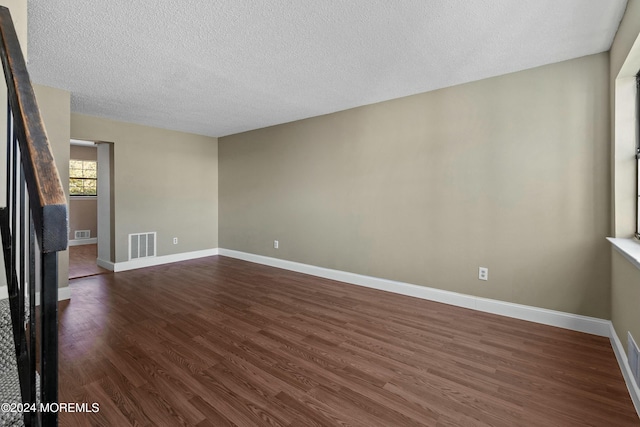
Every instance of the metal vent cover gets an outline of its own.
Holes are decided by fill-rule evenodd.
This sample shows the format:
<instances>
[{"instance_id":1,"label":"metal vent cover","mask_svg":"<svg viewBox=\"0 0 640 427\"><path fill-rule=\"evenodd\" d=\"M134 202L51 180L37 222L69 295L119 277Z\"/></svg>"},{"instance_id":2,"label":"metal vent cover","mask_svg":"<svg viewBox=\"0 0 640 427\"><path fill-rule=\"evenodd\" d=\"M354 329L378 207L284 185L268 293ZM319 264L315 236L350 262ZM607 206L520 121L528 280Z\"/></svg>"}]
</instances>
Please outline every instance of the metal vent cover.
<instances>
[{"instance_id":1,"label":"metal vent cover","mask_svg":"<svg viewBox=\"0 0 640 427\"><path fill-rule=\"evenodd\" d=\"M83 239L87 239L91 238L91 231L89 230L76 230L74 234L75 239L78 240Z\"/></svg>"},{"instance_id":2,"label":"metal vent cover","mask_svg":"<svg viewBox=\"0 0 640 427\"><path fill-rule=\"evenodd\" d=\"M630 332L628 330L628 340L627 351L628 363L632 373L632 375L637 385L640 385L640 350L637 345Z\"/></svg>"},{"instance_id":3,"label":"metal vent cover","mask_svg":"<svg viewBox=\"0 0 640 427\"><path fill-rule=\"evenodd\" d=\"M144 233L139 233L129 234L129 260L133 260L141 258L154 257L156 256L156 232L146 232Z\"/></svg>"}]
</instances>

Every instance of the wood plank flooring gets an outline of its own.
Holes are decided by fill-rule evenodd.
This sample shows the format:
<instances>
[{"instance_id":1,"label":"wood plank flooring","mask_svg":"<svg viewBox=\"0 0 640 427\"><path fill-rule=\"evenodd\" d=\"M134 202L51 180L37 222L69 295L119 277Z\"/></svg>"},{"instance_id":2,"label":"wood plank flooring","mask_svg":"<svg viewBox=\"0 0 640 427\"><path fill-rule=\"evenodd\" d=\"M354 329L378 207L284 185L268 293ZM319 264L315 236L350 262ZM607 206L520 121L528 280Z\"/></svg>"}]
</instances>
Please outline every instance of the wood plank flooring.
<instances>
[{"instance_id":1,"label":"wood plank flooring","mask_svg":"<svg viewBox=\"0 0 640 427\"><path fill-rule=\"evenodd\" d=\"M97 256L97 244L92 244L88 245L69 246L69 279L75 279L94 275L111 273L110 271L98 266L96 262Z\"/></svg>"},{"instance_id":2,"label":"wood plank flooring","mask_svg":"<svg viewBox=\"0 0 640 427\"><path fill-rule=\"evenodd\" d=\"M585 334L406 297L217 256L127 272L89 277L72 281L72 300L60 308L60 401L100 403L99 413L61 413L59 425L146 426L336 426L640 426L608 339Z\"/></svg>"}]
</instances>

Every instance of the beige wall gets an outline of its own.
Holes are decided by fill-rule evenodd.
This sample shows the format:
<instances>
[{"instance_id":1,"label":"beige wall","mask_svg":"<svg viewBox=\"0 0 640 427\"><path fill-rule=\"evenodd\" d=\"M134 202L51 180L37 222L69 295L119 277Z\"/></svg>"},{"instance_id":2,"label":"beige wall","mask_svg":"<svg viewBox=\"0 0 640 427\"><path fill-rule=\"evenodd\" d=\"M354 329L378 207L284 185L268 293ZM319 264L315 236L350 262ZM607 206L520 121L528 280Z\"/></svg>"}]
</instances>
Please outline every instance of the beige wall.
<instances>
[{"instance_id":1,"label":"beige wall","mask_svg":"<svg viewBox=\"0 0 640 427\"><path fill-rule=\"evenodd\" d=\"M630 51L637 38L640 31L640 0L628 0L626 11L617 32L613 43L610 50L610 61L611 79L614 80L618 74L627 58Z\"/></svg>"},{"instance_id":2,"label":"beige wall","mask_svg":"<svg viewBox=\"0 0 640 427\"><path fill-rule=\"evenodd\" d=\"M91 238L97 238L97 200L95 199L71 198L69 206L69 240L75 240L75 231L80 230L90 230L90 234Z\"/></svg>"},{"instance_id":3,"label":"beige wall","mask_svg":"<svg viewBox=\"0 0 640 427\"><path fill-rule=\"evenodd\" d=\"M69 93L61 90L35 85L34 89L52 147L57 166L60 171L63 184L68 178L68 151L70 102ZM12 16L25 58L27 54L27 0L0 0L0 5L8 7L11 12ZM68 252L64 251L59 254L59 287L68 287ZM6 129L6 103L0 103L0 128ZM3 141L0 151L0 163L5 169L6 161L6 141ZM0 98L6 99L6 84L2 83L0 87ZM6 180L4 171L0 176L0 187L4 187ZM3 193L0 197L0 203L5 205L5 196ZM1 274L0 285L5 285L4 275Z\"/></svg>"},{"instance_id":4,"label":"beige wall","mask_svg":"<svg viewBox=\"0 0 640 427\"><path fill-rule=\"evenodd\" d=\"M26 0L0 0L0 6L8 7L11 13L14 24L25 58L27 57L27 4ZM0 104L0 128L5 135L6 131L7 103L7 89L5 81L4 74L0 73L2 77L0 85L0 99L4 100ZM0 165L6 165L6 143L3 137L0 149ZM6 173L0 173L0 188L5 188L6 178ZM4 192L0 192L0 205L6 205Z\"/></svg>"},{"instance_id":5,"label":"beige wall","mask_svg":"<svg viewBox=\"0 0 640 427\"><path fill-rule=\"evenodd\" d=\"M614 190L614 199L612 205L615 221L613 234L617 237L630 237L635 228L635 161L633 157L635 144L634 84L633 74L640 69L640 52L638 48L640 29L640 0L629 0L625 14L611 49L610 84L615 93L612 105L614 116L612 155ZM629 330L640 345L640 311L638 307L640 300L640 271L612 247L612 321L617 334L626 349L627 343L627 333ZM616 109L615 105L630 107Z\"/></svg>"},{"instance_id":6,"label":"beige wall","mask_svg":"<svg viewBox=\"0 0 640 427\"><path fill-rule=\"evenodd\" d=\"M63 90L38 85L34 85L34 89L38 103L52 149L53 154L67 198L67 204L69 201L68 191L69 173L69 151L70 129L70 93ZM59 254L58 262L59 274L59 287L63 287L68 286L68 251L64 251Z\"/></svg>"},{"instance_id":7,"label":"beige wall","mask_svg":"<svg viewBox=\"0 0 640 427\"><path fill-rule=\"evenodd\" d=\"M97 148L94 146L90 146L70 145L70 159L81 160L92 160L97 161Z\"/></svg>"},{"instance_id":8,"label":"beige wall","mask_svg":"<svg viewBox=\"0 0 640 427\"><path fill-rule=\"evenodd\" d=\"M108 120L84 115L71 114L71 137L75 139L114 142L114 180L115 248L116 262L128 261L128 234L142 232L158 232L157 252L159 256L214 248L218 247L218 200L217 139L213 138ZM179 245L172 245L172 237L178 237Z\"/></svg>"},{"instance_id":9,"label":"beige wall","mask_svg":"<svg viewBox=\"0 0 640 427\"><path fill-rule=\"evenodd\" d=\"M28 53L27 36L28 32L27 19L28 16L27 11L27 0L0 0L0 5L9 8L19 41L25 57L26 58Z\"/></svg>"},{"instance_id":10,"label":"beige wall","mask_svg":"<svg viewBox=\"0 0 640 427\"><path fill-rule=\"evenodd\" d=\"M69 204L69 240L75 239L75 231L80 230L90 230L92 238L97 238L97 198L92 198L72 197ZM84 146L70 145L70 159L77 160L97 160L97 151L96 147L90 147Z\"/></svg>"},{"instance_id":11,"label":"beige wall","mask_svg":"<svg viewBox=\"0 0 640 427\"><path fill-rule=\"evenodd\" d=\"M223 138L219 140L220 196L220 247L491 298L603 318L610 316L610 253L606 238L609 227L609 185L608 54L604 53L459 86ZM489 282L478 281L478 266L489 267ZM280 241L280 249L273 249L273 239Z\"/></svg>"},{"instance_id":12,"label":"beige wall","mask_svg":"<svg viewBox=\"0 0 640 427\"><path fill-rule=\"evenodd\" d=\"M0 6L9 7L15 27L23 50L23 55L27 56L27 4L26 0L0 0ZM6 100L0 103L0 129L6 129L6 122L7 112L6 108L7 90L4 80L4 74L0 85L0 99ZM3 137L0 146L0 165L2 165L2 169L0 172L0 188L5 188L6 184L6 141ZM0 287L6 287L6 282L5 275L0 273ZM0 205L5 206L6 202L4 192L0 192ZM4 269L4 263L0 258L0 268Z\"/></svg>"},{"instance_id":13,"label":"beige wall","mask_svg":"<svg viewBox=\"0 0 640 427\"><path fill-rule=\"evenodd\" d=\"M627 331L630 331L637 343L640 344L640 310L638 309L640 301L640 270L626 259L616 250L612 250L612 314L611 319L617 334L622 343L625 348L627 347Z\"/></svg>"}]
</instances>

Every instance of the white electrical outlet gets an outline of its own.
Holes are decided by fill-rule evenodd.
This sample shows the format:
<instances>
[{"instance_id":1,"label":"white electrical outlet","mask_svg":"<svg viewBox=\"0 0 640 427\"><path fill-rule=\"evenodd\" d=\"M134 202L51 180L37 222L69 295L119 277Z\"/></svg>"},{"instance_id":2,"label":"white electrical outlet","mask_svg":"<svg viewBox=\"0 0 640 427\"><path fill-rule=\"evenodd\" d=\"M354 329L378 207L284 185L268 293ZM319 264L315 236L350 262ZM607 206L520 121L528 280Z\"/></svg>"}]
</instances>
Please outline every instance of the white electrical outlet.
<instances>
[{"instance_id":1,"label":"white electrical outlet","mask_svg":"<svg viewBox=\"0 0 640 427\"><path fill-rule=\"evenodd\" d=\"M274 245L272 246L276 249L280 248L279 247L279 242L278 240L274 240Z\"/></svg>"},{"instance_id":2,"label":"white electrical outlet","mask_svg":"<svg viewBox=\"0 0 640 427\"><path fill-rule=\"evenodd\" d=\"M173 238L173 243L174 245L178 244L178 238L176 237Z\"/></svg>"},{"instance_id":3,"label":"white electrical outlet","mask_svg":"<svg viewBox=\"0 0 640 427\"><path fill-rule=\"evenodd\" d=\"M487 281L488 279L488 268L484 267L479 267L479 272L478 279L481 280Z\"/></svg>"}]
</instances>

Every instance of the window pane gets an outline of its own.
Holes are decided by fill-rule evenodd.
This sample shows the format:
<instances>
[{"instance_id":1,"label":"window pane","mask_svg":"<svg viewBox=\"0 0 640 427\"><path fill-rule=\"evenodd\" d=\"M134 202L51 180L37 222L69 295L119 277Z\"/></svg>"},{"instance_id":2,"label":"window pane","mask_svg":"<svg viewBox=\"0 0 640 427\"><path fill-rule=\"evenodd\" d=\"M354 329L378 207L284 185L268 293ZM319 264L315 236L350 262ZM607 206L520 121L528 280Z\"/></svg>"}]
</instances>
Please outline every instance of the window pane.
<instances>
[{"instance_id":1,"label":"window pane","mask_svg":"<svg viewBox=\"0 0 640 427\"><path fill-rule=\"evenodd\" d=\"M97 193L96 189L97 191L96 181L94 180L85 180L84 185L84 189L85 195L96 195Z\"/></svg>"},{"instance_id":2,"label":"window pane","mask_svg":"<svg viewBox=\"0 0 640 427\"><path fill-rule=\"evenodd\" d=\"M70 194L73 195L82 195L83 191L83 184L81 179L70 179Z\"/></svg>"},{"instance_id":3,"label":"window pane","mask_svg":"<svg viewBox=\"0 0 640 427\"><path fill-rule=\"evenodd\" d=\"M93 196L97 195L97 162L90 160L70 160L70 180L69 185L70 191L70 195L89 195Z\"/></svg>"}]
</instances>

